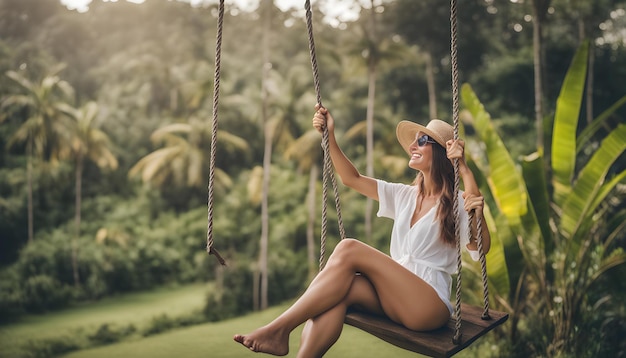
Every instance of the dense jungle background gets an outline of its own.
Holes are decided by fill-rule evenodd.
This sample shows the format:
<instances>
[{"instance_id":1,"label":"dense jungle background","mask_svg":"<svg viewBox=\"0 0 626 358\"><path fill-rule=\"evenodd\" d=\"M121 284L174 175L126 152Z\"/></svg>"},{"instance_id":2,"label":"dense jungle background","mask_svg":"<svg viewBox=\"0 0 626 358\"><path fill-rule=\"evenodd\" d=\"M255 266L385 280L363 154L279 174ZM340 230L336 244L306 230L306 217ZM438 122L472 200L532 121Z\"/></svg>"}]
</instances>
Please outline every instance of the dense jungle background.
<instances>
[{"instance_id":1,"label":"dense jungle background","mask_svg":"<svg viewBox=\"0 0 626 358\"><path fill-rule=\"evenodd\" d=\"M317 272L321 217L321 136L310 127L316 101L303 5L280 7L271 0L226 3L222 46L213 228L214 245L228 262L225 269L205 249L207 234L207 191L213 111L217 1L148 0L142 3L94 0L85 13L69 9L56 0L0 0L0 320L6 328L26 315L39 314L124 293L198 282L212 283L201 321L216 321L263 309L297 296ZM466 0L458 5L458 68L462 94L461 115L468 156L489 205L487 224L497 245L488 256L492 306L512 314L508 324L493 335L505 356L626 356L626 318L625 247L626 197L626 2L614 0ZM322 100L336 118L342 148L364 174L409 183L413 178L406 157L395 138L395 124L405 118L424 124L432 117L452 122L449 2L435 0L319 0L311 5ZM391 222L375 217L377 206L339 184L343 222L349 235L387 251ZM477 268L469 262L463 300L480 305L482 295ZM333 195L329 198L328 251L340 240ZM355 17L348 20L327 14L336 4L348 5Z\"/></svg>"}]
</instances>

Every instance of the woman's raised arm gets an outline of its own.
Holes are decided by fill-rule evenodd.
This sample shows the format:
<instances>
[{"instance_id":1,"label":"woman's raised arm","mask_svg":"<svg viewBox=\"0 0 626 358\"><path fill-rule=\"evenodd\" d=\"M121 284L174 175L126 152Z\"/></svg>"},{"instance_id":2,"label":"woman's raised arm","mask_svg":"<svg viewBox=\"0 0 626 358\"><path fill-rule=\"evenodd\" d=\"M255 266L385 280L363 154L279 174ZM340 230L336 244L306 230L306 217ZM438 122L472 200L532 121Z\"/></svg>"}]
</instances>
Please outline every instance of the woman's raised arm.
<instances>
[{"instance_id":1,"label":"woman's raised arm","mask_svg":"<svg viewBox=\"0 0 626 358\"><path fill-rule=\"evenodd\" d=\"M377 183L375 179L362 175L359 172L350 160L346 156L340 148L337 143L334 132L334 119L328 110L318 105L315 106L316 111L312 121L314 126L319 132L323 132L324 127L328 126L330 156L335 169L339 176L343 184L355 190L364 195L373 199L378 200Z\"/></svg>"}]
</instances>

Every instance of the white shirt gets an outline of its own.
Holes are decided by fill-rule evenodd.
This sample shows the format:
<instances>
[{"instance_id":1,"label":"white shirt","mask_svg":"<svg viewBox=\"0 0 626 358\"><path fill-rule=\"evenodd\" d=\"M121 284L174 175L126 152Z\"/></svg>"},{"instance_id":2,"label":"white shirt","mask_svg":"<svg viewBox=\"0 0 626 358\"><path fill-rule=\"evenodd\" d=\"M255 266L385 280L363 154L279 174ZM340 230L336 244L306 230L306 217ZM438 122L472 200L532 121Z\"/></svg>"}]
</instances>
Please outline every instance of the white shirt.
<instances>
[{"instance_id":1,"label":"white shirt","mask_svg":"<svg viewBox=\"0 0 626 358\"><path fill-rule=\"evenodd\" d=\"M452 313L452 306L450 302L450 296L452 280L451 275L457 271L457 253L456 246L451 246L443 242L439 237L440 225L439 221L436 217L439 201L422 217L411 227L411 219L415 210L418 187L404 184L386 182L382 180L377 180L377 188L379 199L379 209L377 215L381 217L386 217L394 220L390 243L390 257L432 286ZM461 247L466 247L469 241L468 222L468 215L464 208L464 199L459 191L458 205L460 224ZM468 250L474 260L477 260L478 252Z\"/></svg>"}]
</instances>

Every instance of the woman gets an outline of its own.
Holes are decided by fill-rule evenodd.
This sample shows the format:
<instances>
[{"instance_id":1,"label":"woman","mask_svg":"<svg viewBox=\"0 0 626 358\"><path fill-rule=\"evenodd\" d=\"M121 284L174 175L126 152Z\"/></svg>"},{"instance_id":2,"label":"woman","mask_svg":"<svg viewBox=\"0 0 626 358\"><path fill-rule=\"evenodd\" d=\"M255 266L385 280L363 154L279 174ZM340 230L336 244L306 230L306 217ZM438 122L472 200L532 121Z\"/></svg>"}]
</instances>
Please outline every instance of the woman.
<instances>
[{"instance_id":1,"label":"woman","mask_svg":"<svg viewBox=\"0 0 626 358\"><path fill-rule=\"evenodd\" d=\"M340 336L346 312L350 306L376 314L384 315L410 329L419 331L439 328L447 322L453 310L449 299L451 288L451 275L456 271L456 253L453 209L454 173L452 161L459 158L459 171L466 193L459 193L459 210L462 243L473 253L477 249L476 242L468 242L468 211L475 210L477 219L483 215L483 199L473 176L464 159L464 142L453 140L453 128L443 121L433 120L425 127L409 121L399 122L396 133L398 140L410 157L408 165L419 173L412 185L390 183L361 175L339 147L334 134L334 119L326 109L317 105L312 125L320 132L328 125L330 154L335 169L344 184L368 197L379 201L378 216L394 219L389 256L357 240L345 238L336 247L325 267L311 283L305 292L291 307L270 323L246 335L235 335L233 339L253 351L279 355L288 354L290 332L305 321L298 357L322 357ZM490 245L489 232L483 232L483 249L488 253ZM472 231L476 230L476 222L471 225Z\"/></svg>"}]
</instances>

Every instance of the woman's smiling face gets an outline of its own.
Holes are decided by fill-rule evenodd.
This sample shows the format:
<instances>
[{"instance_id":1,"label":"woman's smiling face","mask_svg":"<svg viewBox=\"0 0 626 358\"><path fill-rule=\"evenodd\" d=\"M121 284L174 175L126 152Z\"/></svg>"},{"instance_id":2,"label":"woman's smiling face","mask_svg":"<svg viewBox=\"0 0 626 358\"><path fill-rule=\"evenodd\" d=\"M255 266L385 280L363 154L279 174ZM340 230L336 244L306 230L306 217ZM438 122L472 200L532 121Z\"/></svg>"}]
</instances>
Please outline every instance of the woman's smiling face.
<instances>
[{"instance_id":1,"label":"woman's smiling face","mask_svg":"<svg viewBox=\"0 0 626 358\"><path fill-rule=\"evenodd\" d=\"M429 169L431 164L432 158L432 146L431 144L435 142L427 135L422 132L418 132L416 135L415 140L410 144L409 149L411 154L409 162L409 167L416 170L424 171Z\"/></svg>"}]
</instances>

